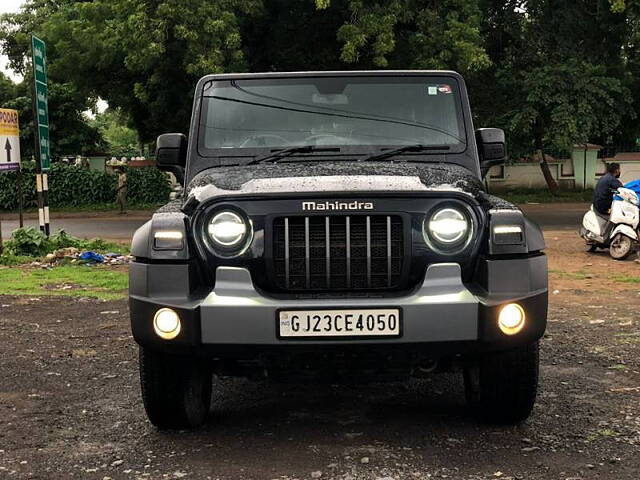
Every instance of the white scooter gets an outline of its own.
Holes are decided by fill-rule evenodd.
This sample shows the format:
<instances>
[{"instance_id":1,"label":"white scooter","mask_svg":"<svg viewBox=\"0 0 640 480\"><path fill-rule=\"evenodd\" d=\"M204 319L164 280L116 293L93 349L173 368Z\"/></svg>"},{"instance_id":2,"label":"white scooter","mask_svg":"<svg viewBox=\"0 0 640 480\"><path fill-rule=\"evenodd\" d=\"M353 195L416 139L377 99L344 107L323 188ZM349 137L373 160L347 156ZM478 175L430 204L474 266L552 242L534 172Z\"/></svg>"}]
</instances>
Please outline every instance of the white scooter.
<instances>
[{"instance_id":1,"label":"white scooter","mask_svg":"<svg viewBox=\"0 0 640 480\"><path fill-rule=\"evenodd\" d=\"M592 205L589 211L584 215L580 235L585 240L590 253L599 248L609 248L610 256L617 260L623 260L633 251L639 240L640 210L638 204L638 195L632 190L621 187L615 192L617 196L612 203L611 213L608 217L597 212Z\"/></svg>"}]
</instances>

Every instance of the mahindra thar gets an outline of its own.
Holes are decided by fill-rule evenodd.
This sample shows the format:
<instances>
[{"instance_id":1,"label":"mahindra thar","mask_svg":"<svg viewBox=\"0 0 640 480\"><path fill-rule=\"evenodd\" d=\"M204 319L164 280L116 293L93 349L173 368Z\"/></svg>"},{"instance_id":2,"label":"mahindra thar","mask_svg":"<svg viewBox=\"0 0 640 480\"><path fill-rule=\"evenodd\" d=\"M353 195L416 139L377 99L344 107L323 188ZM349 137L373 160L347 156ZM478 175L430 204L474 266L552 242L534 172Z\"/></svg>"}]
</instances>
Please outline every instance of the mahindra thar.
<instances>
[{"instance_id":1,"label":"mahindra thar","mask_svg":"<svg viewBox=\"0 0 640 480\"><path fill-rule=\"evenodd\" d=\"M133 236L130 275L130 312L133 335L139 346L140 378L145 409L152 424L160 428L194 427L205 422L210 406L213 376L241 376L293 382L305 381L352 382L406 379L441 371L461 372L464 378L467 401L472 411L487 422L518 423L531 415L538 385L539 341L546 328L548 294L543 232L515 206L485 192L482 180L491 167L505 162L506 151L504 131L490 128L474 129L464 78L452 71L354 71L213 75L202 78L196 86L189 136L173 132L157 138L157 167L173 173L183 186L182 195L157 211Z\"/></svg>"}]
</instances>

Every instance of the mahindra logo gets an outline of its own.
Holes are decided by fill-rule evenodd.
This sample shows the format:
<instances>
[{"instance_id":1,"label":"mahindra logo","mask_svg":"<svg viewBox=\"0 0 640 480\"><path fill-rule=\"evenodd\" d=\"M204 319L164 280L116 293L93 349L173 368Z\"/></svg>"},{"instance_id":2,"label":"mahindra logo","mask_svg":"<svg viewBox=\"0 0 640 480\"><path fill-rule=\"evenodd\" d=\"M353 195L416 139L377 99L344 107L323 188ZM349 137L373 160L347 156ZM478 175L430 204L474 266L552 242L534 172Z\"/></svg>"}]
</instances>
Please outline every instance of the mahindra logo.
<instances>
[{"instance_id":1,"label":"mahindra logo","mask_svg":"<svg viewBox=\"0 0 640 480\"><path fill-rule=\"evenodd\" d=\"M340 211L351 210L349 211L360 210L374 210L374 203L370 202L354 201L350 202L328 201L323 202L305 201L302 204L302 211L327 211L331 210Z\"/></svg>"}]
</instances>

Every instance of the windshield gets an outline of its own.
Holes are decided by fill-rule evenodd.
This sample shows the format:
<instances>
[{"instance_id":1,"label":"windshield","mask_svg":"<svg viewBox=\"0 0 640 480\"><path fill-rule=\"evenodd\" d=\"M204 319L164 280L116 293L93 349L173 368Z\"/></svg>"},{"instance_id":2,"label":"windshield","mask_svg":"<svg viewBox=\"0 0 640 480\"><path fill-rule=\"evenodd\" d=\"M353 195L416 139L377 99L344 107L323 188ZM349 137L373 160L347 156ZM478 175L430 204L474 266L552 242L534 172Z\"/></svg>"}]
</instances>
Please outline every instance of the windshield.
<instances>
[{"instance_id":1,"label":"windshield","mask_svg":"<svg viewBox=\"0 0 640 480\"><path fill-rule=\"evenodd\" d=\"M451 151L463 151L466 143L457 82L453 78L428 76L398 77L313 77L248 79L213 81L204 88L200 128L200 151L206 155L222 155L221 149L271 149L310 145L386 147L418 144L428 146L441 146Z\"/></svg>"}]
</instances>

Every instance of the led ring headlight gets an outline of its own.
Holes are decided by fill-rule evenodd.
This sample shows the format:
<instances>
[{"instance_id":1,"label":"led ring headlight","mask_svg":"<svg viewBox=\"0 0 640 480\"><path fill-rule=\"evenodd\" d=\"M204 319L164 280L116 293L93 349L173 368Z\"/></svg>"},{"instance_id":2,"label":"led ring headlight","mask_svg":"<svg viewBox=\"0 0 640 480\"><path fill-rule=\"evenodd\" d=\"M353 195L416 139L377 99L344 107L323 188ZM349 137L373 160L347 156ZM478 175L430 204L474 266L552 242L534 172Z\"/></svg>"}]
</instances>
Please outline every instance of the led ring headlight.
<instances>
[{"instance_id":1,"label":"led ring headlight","mask_svg":"<svg viewBox=\"0 0 640 480\"><path fill-rule=\"evenodd\" d=\"M425 221L423 230L426 242L437 250L452 253L460 250L466 246L471 237L472 225L467 215L457 208L447 207L438 210Z\"/></svg>"},{"instance_id":2,"label":"led ring headlight","mask_svg":"<svg viewBox=\"0 0 640 480\"><path fill-rule=\"evenodd\" d=\"M245 220L239 215L231 211L223 211L216 214L210 221L207 227L208 234L215 245L227 249L232 249L241 245L247 234L248 230L248 226Z\"/></svg>"}]
</instances>

